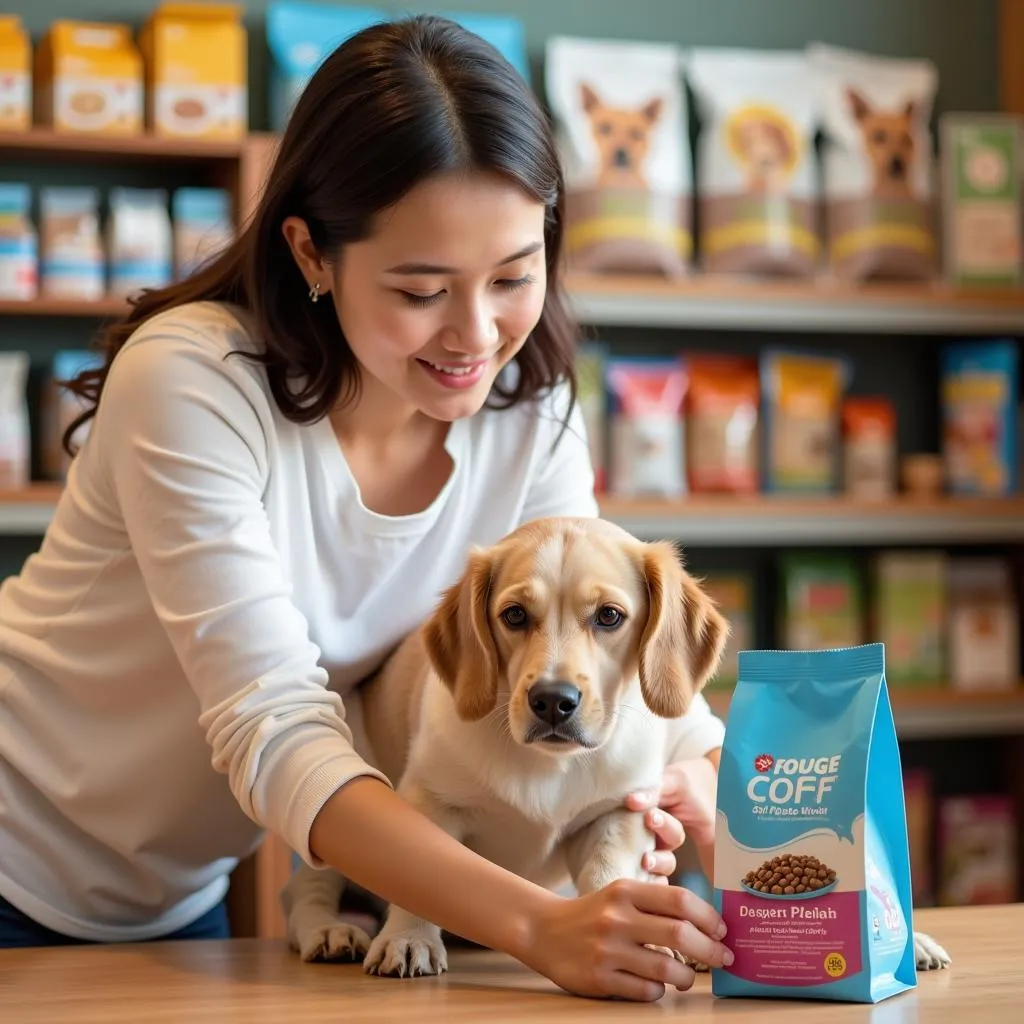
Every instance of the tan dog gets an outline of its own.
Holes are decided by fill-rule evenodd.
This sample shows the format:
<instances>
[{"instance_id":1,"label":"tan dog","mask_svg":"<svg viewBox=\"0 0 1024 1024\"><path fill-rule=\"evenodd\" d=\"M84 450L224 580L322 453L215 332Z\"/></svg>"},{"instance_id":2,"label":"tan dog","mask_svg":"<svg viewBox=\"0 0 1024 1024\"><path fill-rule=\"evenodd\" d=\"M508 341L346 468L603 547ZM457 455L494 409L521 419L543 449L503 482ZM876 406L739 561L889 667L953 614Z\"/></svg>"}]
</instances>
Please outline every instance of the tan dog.
<instances>
[{"instance_id":1,"label":"tan dog","mask_svg":"<svg viewBox=\"0 0 1024 1024\"><path fill-rule=\"evenodd\" d=\"M694 579L684 571L672 543L642 543L617 526L600 520L551 518L524 525L491 549L473 551L462 580L447 592L430 621L400 647L362 694L362 718L374 761L405 799L481 856L552 889L571 880L579 892L588 894L621 877L643 878L642 856L655 846L641 814L623 809L624 796L639 787L658 783L667 764L705 751L691 748L683 715L719 662L729 627ZM283 895L290 942L305 960L364 958L366 971L399 976L434 974L447 969L440 928L393 905L376 939L338 917L338 904L345 882L338 874L302 867L293 875ZM359 718L357 703L350 701L350 723Z\"/></svg>"},{"instance_id":2,"label":"tan dog","mask_svg":"<svg viewBox=\"0 0 1024 1024\"><path fill-rule=\"evenodd\" d=\"M789 179L794 161L793 142L778 124L763 118L756 118L745 121L736 128L736 143L744 161L747 191L757 195L775 195L783 192Z\"/></svg>"},{"instance_id":3,"label":"tan dog","mask_svg":"<svg viewBox=\"0 0 1024 1024\"><path fill-rule=\"evenodd\" d=\"M643 167L650 151L650 133L662 114L663 98L655 97L639 108L620 108L605 105L591 86L580 83L580 102L589 119L592 134L598 150L600 163L597 182L599 187L647 189L648 185Z\"/></svg>"},{"instance_id":4,"label":"tan dog","mask_svg":"<svg viewBox=\"0 0 1024 1024\"><path fill-rule=\"evenodd\" d=\"M877 111L856 89L848 88L847 95L853 115L859 126L865 151L871 162L873 170L872 195L885 199L912 199L911 172L916 155L913 126L916 108L913 100L907 102L901 111Z\"/></svg>"}]
</instances>

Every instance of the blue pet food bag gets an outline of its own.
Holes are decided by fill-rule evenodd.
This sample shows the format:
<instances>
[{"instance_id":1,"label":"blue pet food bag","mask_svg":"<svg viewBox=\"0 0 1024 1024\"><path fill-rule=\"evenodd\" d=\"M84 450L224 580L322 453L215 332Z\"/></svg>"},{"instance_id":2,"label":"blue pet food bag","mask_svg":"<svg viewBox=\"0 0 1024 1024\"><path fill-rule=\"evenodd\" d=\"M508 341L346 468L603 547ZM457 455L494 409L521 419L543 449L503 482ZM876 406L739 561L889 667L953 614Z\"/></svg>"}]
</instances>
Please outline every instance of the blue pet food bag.
<instances>
[{"instance_id":1,"label":"blue pet food bag","mask_svg":"<svg viewBox=\"0 0 1024 1024\"><path fill-rule=\"evenodd\" d=\"M818 651L744 651L739 654L738 680L729 710L718 785L713 902L728 926L727 942L736 957L732 966L711 971L714 995L875 1003L916 986L909 855L899 749L885 680L884 645L870 645Z\"/></svg>"},{"instance_id":2,"label":"blue pet food bag","mask_svg":"<svg viewBox=\"0 0 1024 1024\"><path fill-rule=\"evenodd\" d=\"M271 58L269 106L271 127L276 132L283 131L298 98L319 66L341 43L369 26L390 20L388 13L377 8L297 2L283 0L268 5L266 20L266 36Z\"/></svg>"},{"instance_id":3,"label":"blue pet food bag","mask_svg":"<svg viewBox=\"0 0 1024 1024\"><path fill-rule=\"evenodd\" d=\"M530 78L524 22L514 16L469 12L442 12L440 16L445 17L482 38L500 52L526 82L530 84Z\"/></svg>"}]
</instances>

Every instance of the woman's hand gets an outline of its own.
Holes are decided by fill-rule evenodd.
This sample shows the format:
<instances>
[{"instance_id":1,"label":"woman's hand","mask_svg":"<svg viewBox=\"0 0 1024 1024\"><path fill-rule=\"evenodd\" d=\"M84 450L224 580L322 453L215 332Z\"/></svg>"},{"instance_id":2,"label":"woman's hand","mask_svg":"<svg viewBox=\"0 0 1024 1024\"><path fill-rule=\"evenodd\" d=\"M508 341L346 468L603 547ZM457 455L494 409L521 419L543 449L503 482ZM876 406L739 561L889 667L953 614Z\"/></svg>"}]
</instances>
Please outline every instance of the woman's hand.
<instances>
[{"instance_id":1,"label":"woman's hand","mask_svg":"<svg viewBox=\"0 0 1024 1024\"><path fill-rule=\"evenodd\" d=\"M694 984L694 970L666 953L646 947L652 945L669 948L715 968L733 963L733 954L720 942L727 930L724 921L709 904L685 888L621 879L594 893L572 899L559 899L549 906L534 923L526 953L519 958L569 992L591 997L615 997L649 1002L659 999L669 985L685 991Z\"/></svg>"}]
</instances>

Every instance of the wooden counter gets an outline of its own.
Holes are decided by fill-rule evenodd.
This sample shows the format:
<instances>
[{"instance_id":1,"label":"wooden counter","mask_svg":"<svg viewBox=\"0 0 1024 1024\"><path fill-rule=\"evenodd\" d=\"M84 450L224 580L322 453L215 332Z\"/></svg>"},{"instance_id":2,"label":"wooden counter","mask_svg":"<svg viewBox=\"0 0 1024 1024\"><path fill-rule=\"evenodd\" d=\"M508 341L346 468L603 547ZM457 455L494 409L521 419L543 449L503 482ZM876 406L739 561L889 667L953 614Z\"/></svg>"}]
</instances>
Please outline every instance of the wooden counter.
<instances>
[{"instance_id":1,"label":"wooden counter","mask_svg":"<svg viewBox=\"0 0 1024 1024\"><path fill-rule=\"evenodd\" d=\"M396 980L366 977L356 965L303 965L277 940L162 943L115 947L69 947L53 949L0 950L0 1019L6 1024L178 1024L286 1024L390 1022L429 1024L436 1022L560 1022L639 1021L677 1017L691 1024L729 1015L736 1022L772 1019L789 1024L861 1021L910 1022L1009 1021L1022 1006L1024 903L1006 907L923 910L916 915L916 927L933 933L955 960L950 970L920 976L917 989L874 1006L781 1001L715 1000L705 975L689 993L670 992L657 1004L613 1003L570 997L509 959L491 953L452 951L450 973L441 979Z\"/></svg>"}]
</instances>

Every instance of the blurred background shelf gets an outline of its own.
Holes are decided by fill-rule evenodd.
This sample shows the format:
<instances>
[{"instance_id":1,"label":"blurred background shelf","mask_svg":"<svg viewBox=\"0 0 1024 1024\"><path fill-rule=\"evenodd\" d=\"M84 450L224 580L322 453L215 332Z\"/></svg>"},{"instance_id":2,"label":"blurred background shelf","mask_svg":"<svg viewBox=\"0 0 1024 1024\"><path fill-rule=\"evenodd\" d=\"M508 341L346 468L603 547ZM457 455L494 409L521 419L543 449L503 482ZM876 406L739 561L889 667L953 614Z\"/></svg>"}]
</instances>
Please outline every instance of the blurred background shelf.
<instances>
[{"instance_id":1,"label":"blurred background shelf","mask_svg":"<svg viewBox=\"0 0 1024 1024\"><path fill-rule=\"evenodd\" d=\"M239 160L248 140L224 142L159 137L148 133L127 136L93 135L57 131L43 127L35 127L27 131L0 131L0 155L5 161L22 160L36 160L42 157L63 156L78 160L123 162L125 158L156 161Z\"/></svg>"},{"instance_id":2,"label":"blurred background shelf","mask_svg":"<svg viewBox=\"0 0 1024 1024\"><path fill-rule=\"evenodd\" d=\"M32 300L0 299L0 315L9 316L97 318L102 319L119 317L127 312L129 304L119 299L102 299L98 300L78 299L37 298Z\"/></svg>"},{"instance_id":3,"label":"blurred background shelf","mask_svg":"<svg viewBox=\"0 0 1024 1024\"><path fill-rule=\"evenodd\" d=\"M873 502L842 498L805 498L762 496L693 496L685 499L640 501L604 496L600 500L602 515L645 540L672 536L687 544L725 544L737 546L886 543L950 543L983 540L991 544L1024 540L1024 498L987 499L941 498L926 500L903 498Z\"/></svg>"},{"instance_id":4,"label":"blurred background shelf","mask_svg":"<svg viewBox=\"0 0 1024 1024\"><path fill-rule=\"evenodd\" d=\"M62 490L62 485L55 483L34 483L28 488L16 491L0 490L0 535L11 535L41 533L45 530L52 516Z\"/></svg>"},{"instance_id":5,"label":"blurred background shelf","mask_svg":"<svg viewBox=\"0 0 1024 1024\"><path fill-rule=\"evenodd\" d=\"M1024 333L1024 290L960 290L944 284L867 284L854 286L765 280L741 280L699 275L675 281L635 276L614 277L573 274L567 280L567 290L574 315L582 321L597 326L818 331L850 333L870 332L951 335L974 332Z\"/></svg>"},{"instance_id":6,"label":"blurred background shelf","mask_svg":"<svg viewBox=\"0 0 1024 1024\"><path fill-rule=\"evenodd\" d=\"M1024 685L1018 684L1015 688L1001 691L956 691L938 687L916 690L889 689L898 734L901 740L920 739L943 739L972 736L1014 735L1024 730ZM705 691L708 702L718 715L727 718L731 692Z\"/></svg>"}]
</instances>

